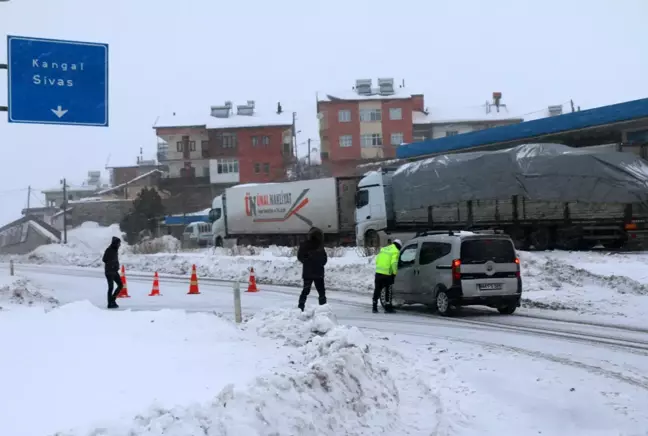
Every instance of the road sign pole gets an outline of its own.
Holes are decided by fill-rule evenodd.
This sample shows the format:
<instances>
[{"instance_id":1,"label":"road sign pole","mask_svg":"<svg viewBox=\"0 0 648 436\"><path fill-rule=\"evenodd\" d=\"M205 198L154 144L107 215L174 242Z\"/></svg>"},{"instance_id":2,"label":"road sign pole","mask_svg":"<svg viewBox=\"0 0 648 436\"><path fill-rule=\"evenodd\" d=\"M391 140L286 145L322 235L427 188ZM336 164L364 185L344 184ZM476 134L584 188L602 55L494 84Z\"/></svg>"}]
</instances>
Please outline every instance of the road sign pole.
<instances>
[{"instance_id":1,"label":"road sign pole","mask_svg":"<svg viewBox=\"0 0 648 436\"><path fill-rule=\"evenodd\" d=\"M8 70L8 65L6 64L0 64L0 70ZM6 112L8 111L8 107L6 106L0 106L0 112Z\"/></svg>"}]
</instances>

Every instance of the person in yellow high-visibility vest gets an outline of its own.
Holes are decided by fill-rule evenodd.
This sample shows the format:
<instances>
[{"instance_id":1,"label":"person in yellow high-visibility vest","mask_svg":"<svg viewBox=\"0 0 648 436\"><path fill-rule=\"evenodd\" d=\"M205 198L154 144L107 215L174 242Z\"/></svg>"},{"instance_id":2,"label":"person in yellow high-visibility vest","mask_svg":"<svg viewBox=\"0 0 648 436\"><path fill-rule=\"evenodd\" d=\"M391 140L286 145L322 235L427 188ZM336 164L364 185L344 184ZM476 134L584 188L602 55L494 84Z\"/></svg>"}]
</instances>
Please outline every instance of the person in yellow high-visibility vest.
<instances>
[{"instance_id":1,"label":"person in yellow high-visibility vest","mask_svg":"<svg viewBox=\"0 0 648 436\"><path fill-rule=\"evenodd\" d=\"M375 285L373 297L373 305L372 310L374 314L378 312L377 306L382 290L386 289L385 298L385 312L393 312L393 308L391 303L391 290L398 267L398 262L400 251L402 247L402 243L399 239L395 239L392 243L382 248L376 258L376 264Z\"/></svg>"}]
</instances>

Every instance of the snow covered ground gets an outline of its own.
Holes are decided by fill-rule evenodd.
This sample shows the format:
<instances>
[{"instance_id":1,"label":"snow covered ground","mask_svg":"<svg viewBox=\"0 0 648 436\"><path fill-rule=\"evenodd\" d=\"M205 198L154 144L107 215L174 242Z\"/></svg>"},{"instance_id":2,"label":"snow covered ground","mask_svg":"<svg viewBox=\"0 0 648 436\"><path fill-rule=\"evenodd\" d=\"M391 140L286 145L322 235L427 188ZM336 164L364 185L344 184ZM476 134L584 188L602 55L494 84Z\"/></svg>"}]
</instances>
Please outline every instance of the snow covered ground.
<instances>
[{"instance_id":1,"label":"snow covered ground","mask_svg":"<svg viewBox=\"0 0 648 436\"><path fill-rule=\"evenodd\" d=\"M0 363L0 434L77 436L294 435L550 435L644 435L648 424L648 333L593 328L568 324L519 317L481 316L446 319L412 310L389 315L369 313L365 296L332 292L328 307L317 308L312 297L304 314L293 309L298 295L293 288L265 285L259 293L242 294L244 324L232 324L232 286L206 281L200 282L201 295L187 295L188 280L162 279L162 297L149 297L151 277L129 277L129 299L120 299L121 311L103 311L105 281L100 271L24 265L21 279L27 287L55 297L62 305L52 310L36 305L14 305L0 312L0 342L4 353ZM537 333L498 326L497 322L511 321L537 328ZM602 343L613 334L625 336L624 342ZM561 337L557 332L570 328L574 337Z\"/></svg>"},{"instance_id":2,"label":"snow covered ground","mask_svg":"<svg viewBox=\"0 0 648 436\"><path fill-rule=\"evenodd\" d=\"M523 307L534 313L541 312L551 316L586 317L593 320L607 320L624 323L632 323L636 320L646 320L648 313L648 253L614 254L603 252L576 253L555 251L543 253L520 252L525 291ZM301 286L301 265L296 261L294 248L274 247L266 249L251 247L236 247L232 249L212 249L178 252L178 242L170 237L154 244L165 251L154 254L133 254L143 250L123 244L121 260L129 272L135 271L186 276L190 273L192 265L196 264L199 277L228 281L235 280L247 282L250 267L254 267L257 283L293 286ZM79 228L69 231L69 246L55 245L42 246L29 255L14 257L17 262L102 268L101 255L111 236L121 236L118 226L101 227L94 223L86 223ZM374 258L352 248L329 250L330 259L327 268L327 287L331 289L367 294L373 290Z\"/></svg>"}]
</instances>

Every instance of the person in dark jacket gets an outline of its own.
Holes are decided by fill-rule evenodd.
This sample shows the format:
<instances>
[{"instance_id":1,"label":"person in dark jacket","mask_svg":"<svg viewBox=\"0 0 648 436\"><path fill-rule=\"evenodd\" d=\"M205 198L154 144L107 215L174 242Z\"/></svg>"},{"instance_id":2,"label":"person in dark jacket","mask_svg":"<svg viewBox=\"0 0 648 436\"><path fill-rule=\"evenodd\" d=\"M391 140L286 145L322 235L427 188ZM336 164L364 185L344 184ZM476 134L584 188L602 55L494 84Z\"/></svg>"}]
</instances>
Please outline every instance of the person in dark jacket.
<instances>
[{"instance_id":1,"label":"person in dark jacket","mask_svg":"<svg viewBox=\"0 0 648 436\"><path fill-rule=\"evenodd\" d=\"M108 284L108 288L107 297L108 303L107 307L110 309L119 307L116 303L116 297L123 288L123 284L119 272L120 265L119 262L118 253L121 243L121 239L117 237L113 237L110 246L105 251L102 259L105 265L105 274ZM117 285L113 293L113 287L115 283Z\"/></svg>"},{"instance_id":2,"label":"person in dark jacket","mask_svg":"<svg viewBox=\"0 0 648 436\"><path fill-rule=\"evenodd\" d=\"M308 233L307 240L301 243L298 251L297 258L303 265L303 270L302 274L303 282L303 289L299 298L298 308L304 311L305 303L310 292L314 282L319 298L319 304L323 305L327 303L325 292L324 271L324 267L327 262L327 255L323 243L323 232L319 229L314 227Z\"/></svg>"}]
</instances>

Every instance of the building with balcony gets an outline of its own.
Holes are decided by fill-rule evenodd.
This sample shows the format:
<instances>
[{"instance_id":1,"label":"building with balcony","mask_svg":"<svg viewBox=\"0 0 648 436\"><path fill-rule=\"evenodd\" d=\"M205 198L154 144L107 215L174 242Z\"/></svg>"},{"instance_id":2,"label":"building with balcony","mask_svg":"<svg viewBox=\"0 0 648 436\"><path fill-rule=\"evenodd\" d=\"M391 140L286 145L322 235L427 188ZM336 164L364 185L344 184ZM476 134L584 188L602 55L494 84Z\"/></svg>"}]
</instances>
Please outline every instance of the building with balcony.
<instances>
[{"instance_id":1,"label":"building with balcony","mask_svg":"<svg viewBox=\"0 0 648 436\"><path fill-rule=\"evenodd\" d=\"M254 101L248 101L243 105L235 106L228 100L224 105L211 107L210 113L194 116L181 116L177 114L159 120L154 127L159 140L158 145L158 160L170 179L190 179L214 185L229 185L239 183L280 181L286 179L286 166L294 161L292 146L293 116L283 111L279 103L275 112L270 114L260 114L256 110Z\"/></svg>"},{"instance_id":2,"label":"building with balcony","mask_svg":"<svg viewBox=\"0 0 648 436\"><path fill-rule=\"evenodd\" d=\"M160 117L154 127L158 140L158 160L164 175L160 181L160 188L169 192L172 196L168 201L170 213L183 213L210 207L212 199L227 187L241 183L260 183L286 180L287 167L294 163L293 140L293 114L283 112L281 104L271 113L258 113L254 100L236 106L229 100L222 105L212 106L209 111L187 114L175 113L168 117Z\"/></svg>"}]
</instances>

